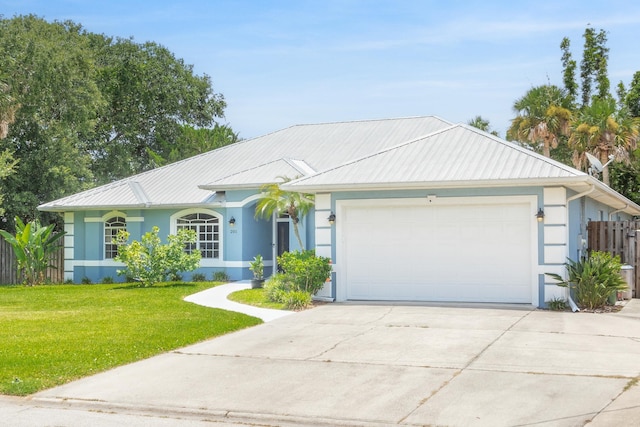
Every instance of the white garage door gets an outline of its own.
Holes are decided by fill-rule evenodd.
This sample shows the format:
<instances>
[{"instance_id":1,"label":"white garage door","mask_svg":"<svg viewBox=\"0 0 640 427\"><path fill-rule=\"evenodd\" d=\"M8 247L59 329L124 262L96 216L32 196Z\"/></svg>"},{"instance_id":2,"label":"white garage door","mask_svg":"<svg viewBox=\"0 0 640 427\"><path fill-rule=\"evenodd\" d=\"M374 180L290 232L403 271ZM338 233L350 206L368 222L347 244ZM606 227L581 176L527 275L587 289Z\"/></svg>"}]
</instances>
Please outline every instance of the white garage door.
<instances>
[{"instance_id":1,"label":"white garage door","mask_svg":"<svg viewBox=\"0 0 640 427\"><path fill-rule=\"evenodd\" d=\"M499 198L481 203L467 201L454 204L436 203L425 205L425 201L394 201L384 200L352 205L345 204L340 215L339 243L342 257L339 261L347 300L405 300L532 303L532 258L531 231L535 224L530 200L513 203L513 199Z\"/></svg>"}]
</instances>

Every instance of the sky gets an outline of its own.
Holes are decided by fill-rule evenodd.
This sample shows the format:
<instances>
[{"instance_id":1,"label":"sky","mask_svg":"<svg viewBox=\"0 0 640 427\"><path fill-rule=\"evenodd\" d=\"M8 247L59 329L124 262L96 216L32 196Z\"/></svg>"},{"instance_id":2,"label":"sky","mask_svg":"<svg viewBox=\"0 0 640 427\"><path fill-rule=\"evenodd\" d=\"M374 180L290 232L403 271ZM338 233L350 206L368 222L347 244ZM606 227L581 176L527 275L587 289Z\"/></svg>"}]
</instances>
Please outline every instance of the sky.
<instances>
[{"instance_id":1,"label":"sky","mask_svg":"<svg viewBox=\"0 0 640 427\"><path fill-rule=\"evenodd\" d=\"M613 93L619 80L628 86L635 72L640 70L640 2L636 0L491 1L425 0L99 0L0 0L0 14L5 18L32 13L49 21L71 20L82 25L87 31L128 38L140 43L152 41L167 47L175 56L194 66L195 74L211 76L214 92L222 94L228 105L221 120L246 140L297 124L433 115L455 123L466 122L481 114L503 138L514 114L513 103L534 86L551 83L562 87L561 40L569 37L574 60L581 61L584 31L587 26L608 31L609 73Z\"/></svg>"}]
</instances>

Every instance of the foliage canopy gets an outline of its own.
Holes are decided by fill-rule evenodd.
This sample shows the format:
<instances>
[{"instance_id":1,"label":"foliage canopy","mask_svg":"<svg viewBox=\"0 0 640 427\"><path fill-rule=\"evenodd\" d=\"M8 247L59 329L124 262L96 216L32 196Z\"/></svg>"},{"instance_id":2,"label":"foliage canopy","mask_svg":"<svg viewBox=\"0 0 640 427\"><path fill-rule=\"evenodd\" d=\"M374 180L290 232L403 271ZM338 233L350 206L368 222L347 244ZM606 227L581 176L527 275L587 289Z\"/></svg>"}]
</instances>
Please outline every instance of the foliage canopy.
<instances>
[{"instance_id":1,"label":"foliage canopy","mask_svg":"<svg viewBox=\"0 0 640 427\"><path fill-rule=\"evenodd\" d=\"M284 176L279 176L281 183L275 183L267 184L262 187L261 197L256 205L255 214L256 218L270 219L274 213L278 215L287 213L293 225L294 233L301 249L305 248L299 232L298 223L311 209L314 205L314 195L282 190L280 184L291 181L291 178Z\"/></svg>"},{"instance_id":2,"label":"foliage canopy","mask_svg":"<svg viewBox=\"0 0 640 427\"><path fill-rule=\"evenodd\" d=\"M531 88L522 98L515 101L513 108L518 114L507 132L509 138L528 143L534 149L541 150L543 155L551 157L551 150L558 147L560 138L567 135L572 116L567 95L563 90L553 85L544 85Z\"/></svg>"},{"instance_id":3,"label":"foliage canopy","mask_svg":"<svg viewBox=\"0 0 640 427\"><path fill-rule=\"evenodd\" d=\"M562 78L564 87L560 88L550 84L534 87L514 103L515 117L507 134L507 139L516 140L534 150L585 171L589 167L585 153L593 154L605 165L613 155L614 162L602 171L602 181L631 199L640 203L640 184L634 174L640 169L640 160L637 156L637 143L640 137L640 72L636 72L628 90L621 81L617 87L617 102L611 94L608 72L609 49L607 45L607 32L587 27L583 34L584 43L579 68L579 82L577 78L578 62L572 58L570 39L565 36L560 44L563 73Z\"/></svg>"},{"instance_id":4,"label":"foliage canopy","mask_svg":"<svg viewBox=\"0 0 640 427\"><path fill-rule=\"evenodd\" d=\"M151 42L137 43L130 39L114 38L86 31L81 25L70 21L51 23L32 15L0 20L0 138L0 152L7 150L20 162L15 166L15 173L4 180L6 217L19 216L28 220L38 218L44 223L61 222L57 214L37 211L36 207L40 204L196 154L205 150L237 141L237 137L228 126L216 125L215 119L223 117L226 104L222 95L214 92L209 75L195 75L192 66L186 64L161 45Z\"/></svg>"}]
</instances>

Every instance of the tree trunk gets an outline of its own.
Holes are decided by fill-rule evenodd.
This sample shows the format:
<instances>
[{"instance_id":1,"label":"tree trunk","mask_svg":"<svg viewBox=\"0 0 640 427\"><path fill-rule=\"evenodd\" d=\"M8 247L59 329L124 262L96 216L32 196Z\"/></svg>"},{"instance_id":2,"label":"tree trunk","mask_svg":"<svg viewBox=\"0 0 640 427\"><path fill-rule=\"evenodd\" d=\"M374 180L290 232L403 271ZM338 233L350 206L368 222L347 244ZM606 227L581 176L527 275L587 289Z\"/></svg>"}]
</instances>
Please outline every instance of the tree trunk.
<instances>
[{"instance_id":1,"label":"tree trunk","mask_svg":"<svg viewBox=\"0 0 640 427\"><path fill-rule=\"evenodd\" d=\"M300 248L304 252L305 248L303 244L299 233L298 224L299 221L297 208L292 203L287 207L287 212L293 225L295 235L298 241Z\"/></svg>"},{"instance_id":2,"label":"tree trunk","mask_svg":"<svg viewBox=\"0 0 640 427\"><path fill-rule=\"evenodd\" d=\"M602 176L602 181L605 185L609 186L610 181L609 178L609 171L608 166L604 166L606 167L603 167ZM601 158L600 160L603 166L609 161L608 156L608 150L601 150Z\"/></svg>"},{"instance_id":3,"label":"tree trunk","mask_svg":"<svg viewBox=\"0 0 640 427\"><path fill-rule=\"evenodd\" d=\"M550 158L550 143L548 139L544 137L543 142L543 152L542 154L547 157Z\"/></svg>"},{"instance_id":4,"label":"tree trunk","mask_svg":"<svg viewBox=\"0 0 640 427\"><path fill-rule=\"evenodd\" d=\"M298 223L294 220L292 220L293 225L294 233L298 241L300 248L301 252L305 250L301 237L299 233L298 227Z\"/></svg>"}]
</instances>

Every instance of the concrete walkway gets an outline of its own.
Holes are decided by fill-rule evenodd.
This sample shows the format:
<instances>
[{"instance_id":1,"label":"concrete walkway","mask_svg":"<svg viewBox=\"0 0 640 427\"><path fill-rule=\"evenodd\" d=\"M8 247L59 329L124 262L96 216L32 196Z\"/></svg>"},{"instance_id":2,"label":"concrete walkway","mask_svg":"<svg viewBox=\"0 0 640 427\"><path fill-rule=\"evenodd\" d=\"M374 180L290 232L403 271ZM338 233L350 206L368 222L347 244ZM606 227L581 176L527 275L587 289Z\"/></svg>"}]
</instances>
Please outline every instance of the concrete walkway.
<instances>
[{"instance_id":1,"label":"concrete walkway","mask_svg":"<svg viewBox=\"0 0 640 427\"><path fill-rule=\"evenodd\" d=\"M238 303L227 299L228 295L234 292L251 288L251 281L239 281L222 285L205 290L189 296L183 300L207 307L217 308L242 313L262 319L265 323L294 313L293 311L279 310L269 309L256 307Z\"/></svg>"}]
</instances>

